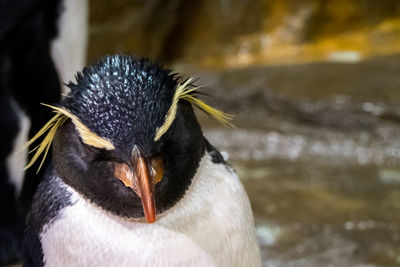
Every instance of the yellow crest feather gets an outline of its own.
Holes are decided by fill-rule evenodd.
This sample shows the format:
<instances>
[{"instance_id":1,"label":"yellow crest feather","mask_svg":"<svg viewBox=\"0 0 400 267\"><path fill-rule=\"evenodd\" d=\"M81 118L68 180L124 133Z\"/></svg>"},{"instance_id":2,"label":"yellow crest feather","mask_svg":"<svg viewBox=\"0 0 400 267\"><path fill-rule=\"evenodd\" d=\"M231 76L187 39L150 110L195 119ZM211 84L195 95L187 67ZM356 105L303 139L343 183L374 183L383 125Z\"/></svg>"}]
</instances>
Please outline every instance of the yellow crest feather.
<instances>
[{"instance_id":1,"label":"yellow crest feather","mask_svg":"<svg viewBox=\"0 0 400 267\"><path fill-rule=\"evenodd\" d=\"M193 87L189 86L189 85L193 78L188 78L183 84L179 83L175 92L171 106L166 114L164 124L157 130L154 141L160 140L161 136L165 134L171 125L174 120L176 115L177 107L179 100L181 99L185 100L198 107L208 115L214 118L218 121L225 126L230 127L235 127L230 121L233 119L233 115L228 114L223 112L208 105L201 100L200 100L191 93L199 89L199 87Z\"/></svg>"},{"instance_id":2,"label":"yellow crest feather","mask_svg":"<svg viewBox=\"0 0 400 267\"><path fill-rule=\"evenodd\" d=\"M115 149L114 145L108 140L104 138L99 137L98 135L94 133L80 121L77 117L67 110L63 108L49 105L45 104L42 104L51 108L55 111L62 114L71 119L84 143L98 148L102 148L108 150L110 150Z\"/></svg>"},{"instance_id":3,"label":"yellow crest feather","mask_svg":"<svg viewBox=\"0 0 400 267\"><path fill-rule=\"evenodd\" d=\"M30 139L21 149L26 149L48 131L47 135L45 137L41 143L29 152L30 153L36 151L34 155L28 165L23 169L25 170L31 167L36 161L42 153L44 153L43 158L41 162L37 171L38 173L42 166L46 157L57 129L64 123L67 118L61 114L57 114L49 120L38 132L35 136Z\"/></svg>"},{"instance_id":4,"label":"yellow crest feather","mask_svg":"<svg viewBox=\"0 0 400 267\"><path fill-rule=\"evenodd\" d=\"M89 145L99 148L110 150L115 148L113 144L108 140L100 137L94 133L88 128L74 115L65 109L63 108L45 104L42 105L52 108L56 115L51 118L38 132L35 136L30 139L21 149L26 149L36 141L47 132L47 134L42 141L42 142L28 153L36 152L32 158L29 163L24 169L25 170L31 167L37 160L42 153L43 157L37 172L38 172L42 166L47 155L50 147L52 143L54 137L58 129L66 120L70 119L75 126L83 142Z\"/></svg>"}]
</instances>

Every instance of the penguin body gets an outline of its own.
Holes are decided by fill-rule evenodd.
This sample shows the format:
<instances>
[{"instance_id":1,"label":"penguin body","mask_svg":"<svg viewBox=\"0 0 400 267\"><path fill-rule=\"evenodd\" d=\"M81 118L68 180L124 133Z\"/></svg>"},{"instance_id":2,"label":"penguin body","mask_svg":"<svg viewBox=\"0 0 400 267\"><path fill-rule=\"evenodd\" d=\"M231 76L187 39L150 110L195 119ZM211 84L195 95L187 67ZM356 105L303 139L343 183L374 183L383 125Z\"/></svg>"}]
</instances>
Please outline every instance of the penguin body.
<instances>
[{"instance_id":1,"label":"penguin body","mask_svg":"<svg viewBox=\"0 0 400 267\"><path fill-rule=\"evenodd\" d=\"M40 201L35 202L37 214L31 214L42 221L37 223L42 225L38 239L40 240L44 266L187 266L260 266L259 253L253 226L253 219L248 199L238 178L224 162L213 163L210 152L206 152L200 164L197 174L185 196L175 207L161 215L155 223L149 224L142 221L129 220L107 213L83 197L53 173L46 177L46 183L39 188ZM46 192L59 194L56 198L59 203L54 205L54 195L47 197ZM44 206L49 216L40 216ZM35 256L40 258L40 252Z\"/></svg>"},{"instance_id":2,"label":"penguin body","mask_svg":"<svg viewBox=\"0 0 400 267\"><path fill-rule=\"evenodd\" d=\"M155 120L143 126L139 133L157 131L148 139L134 134L125 139L126 132L120 132L114 136L102 127L96 134L96 143L80 130L80 122L90 125L88 131L96 129L97 120L92 121L72 108L86 89L77 89L81 95L74 96L74 89L68 101L74 104L62 103L63 108L68 106L68 117L58 129L53 141L53 162L36 194L26 230L24 266L260 266L261 262L250 204L244 189L236 175L217 150L203 137L190 105L183 97L178 102L172 99L172 94L163 100L160 92L172 90L175 99L181 87L173 83L174 78L160 68L145 61L138 62L128 57L114 56L100 63L100 67L110 64L123 71L135 69L147 79L138 78L140 85L128 86L140 91L139 98L149 90L162 90L141 103L153 103L156 110L146 107L143 116L152 116ZM130 118L129 110L117 111L117 106L106 111L108 120L114 116L120 119L123 113ZM134 103L128 109L136 109L132 114L142 113L140 104ZM117 78L112 85L113 90L126 82ZM118 147L118 140L133 140L130 146L126 143ZM132 127L138 126L144 118L137 118ZM150 181L150 189L142 185L142 180ZM106 126L118 124L119 120L115 119ZM151 88L143 85L143 81L151 82ZM96 102L96 112L100 109L99 98ZM170 124L169 117L172 113L176 116ZM173 85L163 89L157 88L166 84ZM158 124L156 112L162 114ZM123 160L125 153L129 153L127 160ZM98 74L96 67L89 70ZM116 73L116 69L111 68L109 73ZM156 162L158 158L162 159L162 164ZM125 175L136 181L131 182ZM98 78L95 74L96 82L98 86ZM108 96L106 102L113 98ZM75 121L77 116L81 122ZM141 161L145 166L142 170ZM167 103L163 108L163 101ZM163 83L158 85L157 80Z\"/></svg>"}]
</instances>

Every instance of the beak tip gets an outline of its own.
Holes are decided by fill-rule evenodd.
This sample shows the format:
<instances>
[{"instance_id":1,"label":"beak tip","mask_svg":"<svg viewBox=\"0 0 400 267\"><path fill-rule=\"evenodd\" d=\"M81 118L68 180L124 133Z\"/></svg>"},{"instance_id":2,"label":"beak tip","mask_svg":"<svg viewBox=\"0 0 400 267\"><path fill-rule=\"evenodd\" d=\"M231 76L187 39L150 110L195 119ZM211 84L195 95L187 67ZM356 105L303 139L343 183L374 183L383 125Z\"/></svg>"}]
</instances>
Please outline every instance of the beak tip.
<instances>
[{"instance_id":1,"label":"beak tip","mask_svg":"<svg viewBox=\"0 0 400 267\"><path fill-rule=\"evenodd\" d=\"M146 218L147 222L150 223L154 223L156 221L155 218Z\"/></svg>"},{"instance_id":2,"label":"beak tip","mask_svg":"<svg viewBox=\"0 0 400 267\"><path fill-rule=\"evenodd\" d=\"M148 223L154 223L156 221L156 217L155 212L145 212L145 218Z\"/></svg>"},{"instance_id":3,"label":"beak tip","mask_svg":"<svg viewBox=\"0 0 400 267\"><path fill-rule=\"evenodd\" d=\"M154 202L152 206L151 204L150 207L145 205L143 205L144 209L144 213L146 221L149 223L154 223L156 220L156 215Z\"/></svg>"}]
</instances>

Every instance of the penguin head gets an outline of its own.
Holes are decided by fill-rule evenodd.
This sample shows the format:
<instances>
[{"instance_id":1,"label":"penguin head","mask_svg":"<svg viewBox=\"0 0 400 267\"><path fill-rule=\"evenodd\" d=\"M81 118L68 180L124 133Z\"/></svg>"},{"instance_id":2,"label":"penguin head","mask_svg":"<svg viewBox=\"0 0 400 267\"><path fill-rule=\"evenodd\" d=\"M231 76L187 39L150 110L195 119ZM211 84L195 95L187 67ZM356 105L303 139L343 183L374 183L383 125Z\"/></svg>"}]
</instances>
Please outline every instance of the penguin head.
<instances>
[{"instance_id":1,"label":"penguin head","mask_svg":"<svg viewBox=\"0 0 400 267\"><path fill-rule=\"evenodd\" d=\"M53 167L63 181L98 206L119 216L130 218L145 218L149 222L154 222L157 215L171 208L183 197L195 174L205 149L205 140L192 108L193 104L225 124L229 124L230 116L209 106L199 99L196 94L197 88L190 84L190 80L184 81L161 66L144 59L137 59L123 55L109 56L77 74L76 82L68 85L71 90L58 106L49 106L56 114L27 145L34 142L47 131L46 136L38 147L28 168L44 151L45 155L53 142Z\"/></svg>"}]
</instances>

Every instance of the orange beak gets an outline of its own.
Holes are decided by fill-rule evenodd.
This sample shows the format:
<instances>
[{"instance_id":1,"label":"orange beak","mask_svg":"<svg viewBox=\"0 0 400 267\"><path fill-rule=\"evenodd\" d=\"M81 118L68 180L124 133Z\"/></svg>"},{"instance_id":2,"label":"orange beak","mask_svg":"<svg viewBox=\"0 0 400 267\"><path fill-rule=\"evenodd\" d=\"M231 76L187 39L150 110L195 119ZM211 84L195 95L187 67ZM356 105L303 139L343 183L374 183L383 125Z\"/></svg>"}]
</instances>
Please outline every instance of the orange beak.
<instances>
[{"instance_id":1,"label":"orange beak","mask_svg":"<svg viewBox=\"0 0 400 267\"><path fill-rule=\"evenodd\" d=\"M149 169L143 157L139 157L134 160L133 164L134 172L127 164L123 163L114 162L114 176L123 182L125 186L131 188L141 199L142 205L144 212L145 217L148 223L153 223L156 218L156 212L154 196L154 180L149 173Z\"/></svg>"}]
</instances>

